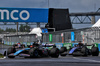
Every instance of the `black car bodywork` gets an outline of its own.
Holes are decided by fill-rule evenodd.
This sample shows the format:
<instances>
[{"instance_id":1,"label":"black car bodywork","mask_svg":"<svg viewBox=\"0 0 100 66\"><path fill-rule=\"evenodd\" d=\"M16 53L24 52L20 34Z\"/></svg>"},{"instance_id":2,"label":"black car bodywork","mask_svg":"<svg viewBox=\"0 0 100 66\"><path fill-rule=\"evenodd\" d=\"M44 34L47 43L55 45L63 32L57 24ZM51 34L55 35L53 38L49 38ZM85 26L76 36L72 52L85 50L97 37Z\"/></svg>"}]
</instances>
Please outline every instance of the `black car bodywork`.
<instances>
[{"instance_id":1,"label":"black car bodywork","mask_svg":"<svg viewBox=\"0 0 100 66\"><path fill-rule=\"evenodd\" d=\"M46 44L44 45L35 44L28 46L28 48L23 47L25 48L22 47L22 48L15 47L18 45L14 45L13 47L8 48L7 53L8 58L14 58L15 56L26 57L36 58L39 57L58 57L59 55L59 49L57 48L56 47L54 44ZM52 47L50 50L45 47Z\"/></svg>"}]
</instances>

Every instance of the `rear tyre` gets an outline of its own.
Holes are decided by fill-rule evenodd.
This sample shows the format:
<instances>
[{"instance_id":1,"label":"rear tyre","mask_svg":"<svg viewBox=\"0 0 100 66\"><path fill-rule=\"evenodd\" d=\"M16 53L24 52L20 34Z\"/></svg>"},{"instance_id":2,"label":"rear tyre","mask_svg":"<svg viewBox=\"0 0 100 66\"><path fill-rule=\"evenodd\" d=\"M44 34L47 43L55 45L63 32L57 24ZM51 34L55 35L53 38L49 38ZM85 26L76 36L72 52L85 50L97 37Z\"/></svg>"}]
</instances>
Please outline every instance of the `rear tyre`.
<instances>
[{"instance_id":1,"label":"rear tyre","mask_svg":"<svg viewBox=\"0 0 100 66\"><path fill-rule=\"evenodd\" d=\"M91 49L92 55L93 56L98 56L99 55L99 51L98 47L94 47Z\"/></svg>"},{"instance_id":2,"label":"rear tyre","mask_svg":"<svg viewBox=\"0 0 100 66\"><path fill-rule=\"evenodd\" d=\"M50 56L56 58L60 57L59 56L59 49L57 48L52 48L50 51Z\"/></svg>"}]
</instances>

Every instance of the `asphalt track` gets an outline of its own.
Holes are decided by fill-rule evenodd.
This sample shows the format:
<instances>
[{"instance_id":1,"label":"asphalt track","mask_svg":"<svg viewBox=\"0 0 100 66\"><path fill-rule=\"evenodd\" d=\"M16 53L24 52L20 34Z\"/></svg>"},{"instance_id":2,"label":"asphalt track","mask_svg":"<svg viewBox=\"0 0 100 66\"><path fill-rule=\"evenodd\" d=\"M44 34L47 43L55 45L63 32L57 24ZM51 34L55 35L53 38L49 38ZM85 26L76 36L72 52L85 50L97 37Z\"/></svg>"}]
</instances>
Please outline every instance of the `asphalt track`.
<instances>
[{"instance_id":1,"label":"asphalt track","mask_svg":"<svg viewBox=\"0 0 100 66\"><path fill-rule=\"evenodd\" d=\"M81 57L75 57L67 55L68 56L63 57L59 56L59 58L50 58L52 57L46 58L30 58L16 57L14 59L10 59L6 57L5 59L0 59L0 66L100 66L100 54L98 57L94 56L95 57L91 56L85 57L79 56ZM4 49L0 49L0 52L4 52L2 51L6 50L6 48ZM0 47L1 48L1 44Z\"/></svg>"}]
</instances>

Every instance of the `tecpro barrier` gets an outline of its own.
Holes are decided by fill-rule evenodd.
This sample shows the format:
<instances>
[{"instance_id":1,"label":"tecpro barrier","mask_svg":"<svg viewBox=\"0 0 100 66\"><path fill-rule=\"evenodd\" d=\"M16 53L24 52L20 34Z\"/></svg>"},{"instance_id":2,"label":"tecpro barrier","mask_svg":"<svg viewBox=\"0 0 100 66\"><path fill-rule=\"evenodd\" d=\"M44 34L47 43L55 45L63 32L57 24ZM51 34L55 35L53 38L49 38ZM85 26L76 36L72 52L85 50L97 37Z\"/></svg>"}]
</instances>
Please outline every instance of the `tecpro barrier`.
<instances>
[{"instance_id":1,"label":"tecpro barrier","mask_svg":"<svg viewBox=\"0 0 100 66\"><path fill-rule=\"evenodd\" d=\"M59 50L62 46L63 48L63 43L55 43L56 46Z\"/></svg>"},{"instance_id":2,"label":"tecpro barrier","mask_svg":"<svg viewBox=\"0 0 100 66\"><path fill-rule=\"evenodd\" d=\"M25 42L22 43L26 45L24 46L27 47L27 43Z\"/></svg>"},{"instance_id":3,"label":"tecpro barrier","mask_svg":"<svg viewBox=\"0 0 100 66\"><path fill-rule=\"evenodd\" d=\"M100 42L98 45L99 50L100 52Z\"/></svg>"},{"instance_id":4,"label":"tecpro barrier","mask_svg":"<svg viewBox=\"0 0 100 66\"><path fill-rule=\"evenodd\" d=\"M55 44L58 49L60 49L62 47L67 47L65 48L70 49L70 47L73 47L79 43L53 43L51 44ZM17 43L19 42L8 42L4 41L4 44L7 45L12 45ZM27 46L28 45L32 45L34 43L32 42L21 42L19 43L25 44L26 48ZM98 47L100 52L100 43L94 43L96 48L97 47ZM91 46L87 46L87 48L91 49L93 47ZM53 47L47 47L45 48L51 49ZM41 44L45 44L47 43L43 43Z\"/></svg>"},{"instance_id":5,"label":"tecpro barrier","mask_svg":"<svg viewBox=\"0 0 100 66\"><path fill-rule=\"evenodd\" d=\"M73 47L79 43L73 43L72 46Z\"/></svg>"},{"instance_id":6,"label":"tecpro barrier","mask_svg":"<svg viewBox=\"0 0 100 66\"><path fill-rule=\"evenodd\" d=\"M72 48L72 43L63 43L63 46L67 48L68 50L71 46Z\"/></svg>"}]
</instances>

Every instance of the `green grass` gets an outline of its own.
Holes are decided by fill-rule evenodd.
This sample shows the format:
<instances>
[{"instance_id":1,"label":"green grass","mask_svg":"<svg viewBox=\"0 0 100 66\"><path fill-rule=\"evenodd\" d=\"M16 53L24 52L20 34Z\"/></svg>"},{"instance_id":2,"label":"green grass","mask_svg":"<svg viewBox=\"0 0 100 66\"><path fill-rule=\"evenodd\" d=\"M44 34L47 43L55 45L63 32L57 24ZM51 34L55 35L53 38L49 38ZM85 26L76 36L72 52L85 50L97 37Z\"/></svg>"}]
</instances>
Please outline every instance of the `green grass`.
<instances>
[{"instance_id":1,"label":"green grass","mask_svg":"<svg viewBox=\"0 0 100 66\"><path fill-rule=\"evenodd\" d=\"M5 57L1 54L0 53L0 58L4 58Z\"/></svg>"}]
</instances>

